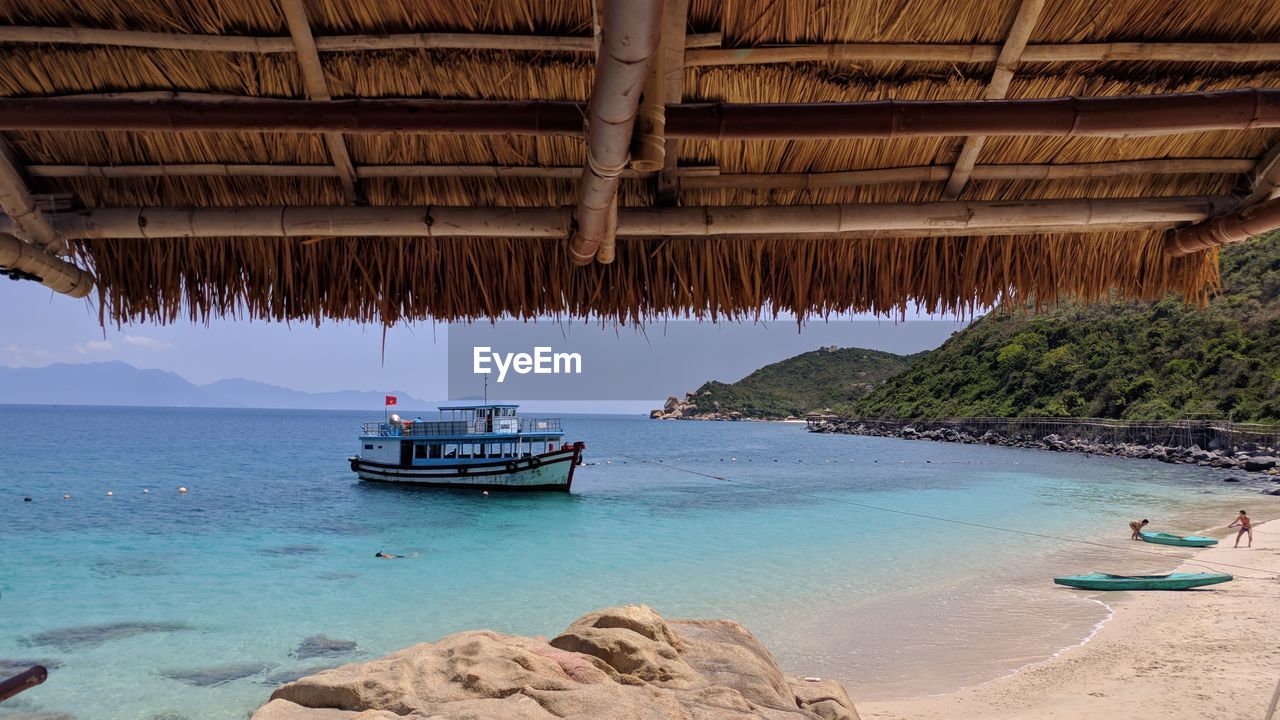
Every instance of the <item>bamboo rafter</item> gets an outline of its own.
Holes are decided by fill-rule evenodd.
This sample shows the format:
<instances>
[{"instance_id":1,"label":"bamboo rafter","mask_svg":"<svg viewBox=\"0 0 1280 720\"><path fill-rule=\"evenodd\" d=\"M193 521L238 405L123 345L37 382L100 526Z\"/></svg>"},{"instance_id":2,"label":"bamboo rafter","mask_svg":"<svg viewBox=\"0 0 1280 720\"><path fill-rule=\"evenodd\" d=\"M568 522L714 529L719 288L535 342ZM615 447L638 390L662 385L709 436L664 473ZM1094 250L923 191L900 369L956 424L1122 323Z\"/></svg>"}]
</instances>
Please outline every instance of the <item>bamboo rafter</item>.
<instances>
[{"instance_id":1,"label":"bamboo rafter","mask_svg":"<svg viewBox=\"0 0 1280 720\"><path fill-rule=\"evenodd\" d=\"M688 34L684 65L696 67L814 62L936 62L981 64L995 62L1002 46L990 44L871 43L808 44L721 49L720 33ZM1022 63L1086 62L1110 62L1247 63L1280 61L1280 43L1228 42L1113 42L1109 43L1043 44L1027 46ZM195 51L279 54L294 52L292 38L148 32L64 27L0 26L0 43L88 45ZM315 37L318 52L355 52L406 49L449 49L584 53L595 52L591 37L486 34L482 33L399 33L391 34L359 34Z\"/></svg>"},{"instance_id":2,"label":"bamboo rafter","mask_svg":"<svg viewBox=\"0 0 1280 720\"><path fill-rule=\"evenodd\" d=\"M321 61L302 0L278 0L289 28L299 64L305 89L309 99L319 101L330 101L331 97ZM360 199L356 175L346 143L341 133L327 132L324 136L325 143L342 185L345 198L348 203L357 203Z\"/></svg>"},{"instance_id":3,"label":"bamboo rafter","mask_svg":"<svg viewBox=\"0 0 1280 720\"><path fill-rule=\"evenodd\" d=\"M57 292L76 298L85 298L94 288L94 279L92 274L32 243L25 242L10 234L0 232L0 269L11 276L26 279L34 279Z\"/></svg>"},{"instance_id":4,"label":"bamboo rafter","mask_svg":"<svg viewBox=\"0 0 1280 720\"><path fill-rule=\"evenodd\" d=\"M1021 0L1010 30L997 58L994 72L983 97L988 100L1003 100L1007 95L1013 76L1033 29L1038 21L1045 4L1045 0ZM986 135L970 135L964 139L952 169L952 173L942 193L942 200L952 200L958 198L969 180L971 172L986 141Z\"/></svg>"},{"instance_id":5,"label":"bamboo rafter","mask_svg":"<svg viewBox=\"0 0 1280 720\"><path fill-rule=\"evenodd\" d=\"M886 236L923 232L979 230L987 234L1026 233L1029 226L1086 229L1097 226L1149 229L1196 222L1226 211L1234 203L1230 197L1196 196L1159 198L1042 200L1019 202L972 201L755 207L620 208L617 213L617 235L633 237L729 236L776 236L870 232ZM564 238L571 228L572 208L356 207L170 208L105 208L50 214L49 219L68 239L284 237L383 237ZM0 216L0 232L10 232L11 221Z\"/></svg>"},{"instance_id":6,"label":"bamboo rafter","mask_svg":"<svg viewBox=\"0 0 1280 720\"><path fill-rule=\"evenodd\" d=\"M21 239L34 244L41 249L57 253L65 251L65 244L56 230L47 219L29 190L23 177L22 166L6 140L0 137L0 210L12 219L13 226L10 232Z\"/></svg>"},{"instance_id":7,"label":"bamboo rafter","mask_svg":"<svg viewBox=\"0 0 1280 720\"><path fill-rule=\"evenodd\" d=\"M805 173L746 173L722 174L717 167L684 166L675 170L679 187L686 190L729 189L814 189L914 182L943 182L950 176L950 168L942 165ZM1256 161L1248 158L1174 158L1145 160L1062 164L999 164L974 166L971 178L981 180L1051 180L1118 177L1140 175L1243 174L1255 169ZM303 165L198 163L192 164L100 165L29 165L24 169L32 177L68 178L87 177L110 178L169 177L337 177L338 170L330 165ZM526 178L547 179L576 179L582 170L575 166L550 167L467 165L364 165L354 168L359 179L424 177L506 179ZM626 169L621 177L638 178L650 174Z\"/></svg>"},{"instance_id":8,"label":"bamboo rafter","mask_svg":"<svg viewBox=\"0 0 1280 720\"><path fill-rule=\"evenodd\" d=\"M296 52L293 37L262 37L129 31L87 28L0 26L0 43L91 45L193 51L280 54ZM364 34L314 37L316 50L320 52L352 52L412 49L498 50L540 52L591 53L595 51L593 37L583 37L466 33L399 33L386 35ZM718 47L721 43L720 33L688 35L686 42L688 48Z\"/></svg>"},{"instance_id":9,"label":"bamboo rafter","mask_svg":"<svg viewBox=\"0 0 1280 720\"><path fill-rule=\"evenodd\" d=\"M961 135L1034 135L1076 137L1139 137L1216 130L1236 130L1280 127L1280 89L1245 88L1217 92L1015 100L894 100L808 104L757 104L697 103L666 106L666 132L669 137L708 139L880 138ZM367 134L392 132L473 135L504 134L581 136L584 108L581 103L561 101L343 100L326 102L248 98L227 101L58 98L4 98L0 100L0 130L86 130L336 132Z\"/></svg>"},{"instance_id":10,"label":"bamboo rafter","mask_svg":"<svg viewBox=\"0 0 1280 720\"><path fill-rule=\"evenodd\" d=\"M780 64L803 62L933 62L971 64L984 64L996 62L1003 46L991 44L864 43L773 46L769 47L689 49L684 60L691 67L739 65ZM1050 44L1028 45L1020 58L1022 63L1095 62L1255 63L1280 61L1280 43L1114 42L1110 43Z\"/></svg>"}]
</instances>

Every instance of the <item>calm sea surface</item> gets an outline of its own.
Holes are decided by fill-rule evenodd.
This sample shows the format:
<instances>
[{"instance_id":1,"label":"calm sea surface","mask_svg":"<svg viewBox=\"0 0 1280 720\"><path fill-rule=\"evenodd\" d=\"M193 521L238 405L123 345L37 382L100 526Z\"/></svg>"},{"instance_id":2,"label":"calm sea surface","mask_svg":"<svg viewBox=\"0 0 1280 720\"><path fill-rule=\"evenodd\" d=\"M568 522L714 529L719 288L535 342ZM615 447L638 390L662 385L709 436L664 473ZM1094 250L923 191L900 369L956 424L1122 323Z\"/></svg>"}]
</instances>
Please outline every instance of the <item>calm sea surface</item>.
<instances>
[{"instance_id":1,"label":"calm sea surface","mask_svg":"<svg viewBox=\"0 0 1280 720\"><path fill-rule=\"evenodd\" d=\"M644 602L670 616L736 618L763 638L789 673L841 678L858 699L920 695L985 681L1082 640L1107 613L1106 606L1047 581L1054 574L1092 570L1133 571L1168 567L1169 559L1130 552L1125 521L1148 516L1157 528L1189 531L1226 524L1239 504L1260 518L1276 515L1276 503L1201 469L1032 451L807 433L795 424L674 423L627 417L568 417L569 438L586 440L590 465L580 469L571 495L416 491L359 485L347 468L359 421L379 413L0 406L0 675L10 660L38 660L57 665L46 684L0 707L0 716L64 712L80 720L244 718L278 684L308 670L376 656L467 628L552 636L580 614L608 605ZM868 509L865 504L1049 534L1113 541L1115 549L1078 546ZM341 645L301 646L317 635L359 643L354 650ZM392 562L373 558L378 550L417 556ZM1176 558L1176 549L1141 548Z\"/></svg>"}]
</instances>

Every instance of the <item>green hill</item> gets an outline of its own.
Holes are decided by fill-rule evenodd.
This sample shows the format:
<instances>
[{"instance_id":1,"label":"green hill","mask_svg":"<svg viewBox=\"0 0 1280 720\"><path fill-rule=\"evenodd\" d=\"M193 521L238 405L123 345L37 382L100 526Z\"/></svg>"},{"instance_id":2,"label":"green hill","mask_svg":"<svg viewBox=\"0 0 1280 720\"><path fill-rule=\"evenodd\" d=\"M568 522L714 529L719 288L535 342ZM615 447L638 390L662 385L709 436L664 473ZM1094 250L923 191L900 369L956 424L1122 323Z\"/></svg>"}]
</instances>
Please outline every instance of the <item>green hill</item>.
<instances>
[{"instance_id":1,"label":"green hill","mask_svg":"<svg viewBox=\"0 0 1280 720\"><path fill-rule=\"evenodd\" d=\"M867 393L876 385L906 369L914 357L866 349L829 347L805 353L764 367L735 383L707 382L692 393L677 408L668 400L668 414L701 415L740 413L743 417L778 418L826 409L848 410L851 402Z\"/></svg>"},{"instance_id":2,"label":"green hill","mask_svg":"<svg viewBox=\"0 0 1280 720\"><path fill-rule=\"evenodd\" d=\"M1104 303L1087 306L1066 306L1041 314L996 312L972 324L855 403L851 415L911 417L983 416L1087 416L1132 419L1229 418L1238 421L1280 421L1280 232L1228 248L1221 255L1223 294L1204 308L1189 307L1173 297L1154 303Z\"/></svg>"}]
</instances>

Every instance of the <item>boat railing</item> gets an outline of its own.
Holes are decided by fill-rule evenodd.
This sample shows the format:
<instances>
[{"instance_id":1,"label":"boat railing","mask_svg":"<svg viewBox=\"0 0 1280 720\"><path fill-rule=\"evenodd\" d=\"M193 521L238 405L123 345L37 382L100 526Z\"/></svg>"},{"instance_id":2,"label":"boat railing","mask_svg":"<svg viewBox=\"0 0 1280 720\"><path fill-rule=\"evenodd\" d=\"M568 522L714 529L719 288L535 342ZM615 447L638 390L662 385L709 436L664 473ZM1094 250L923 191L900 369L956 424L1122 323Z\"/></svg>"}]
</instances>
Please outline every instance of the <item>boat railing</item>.
<instances>
[{"instance_id":1,"label":"boat railing","mask_svg":"<svg viewBox=\"0 0 1280 720\"><path fill-rule=\"evenodd\" d=\"M515 432L526 433L561 432L561 418L520 418L495 418L492 427L484 418L468 420L409 422L366 422L362 424L362 436L367 437L442 437L478 434Z\"/></svg>"}]
</instances>

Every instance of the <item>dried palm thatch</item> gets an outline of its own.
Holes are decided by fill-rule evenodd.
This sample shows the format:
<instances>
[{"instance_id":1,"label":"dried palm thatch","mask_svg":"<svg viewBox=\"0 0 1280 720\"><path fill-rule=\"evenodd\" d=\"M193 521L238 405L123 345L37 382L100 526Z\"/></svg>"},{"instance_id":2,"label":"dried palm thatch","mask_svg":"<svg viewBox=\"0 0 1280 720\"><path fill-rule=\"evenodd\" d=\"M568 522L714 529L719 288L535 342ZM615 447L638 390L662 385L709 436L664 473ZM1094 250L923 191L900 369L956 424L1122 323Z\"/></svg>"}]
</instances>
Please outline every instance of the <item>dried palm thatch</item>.
<instances>
[{"instance_id":1,"label":"dried palm thatch","mask_svg":"<svg viewBox=\"0 0 1280 720\"><path fill-rule=\"evenodd\" d=\"M898 312L916 303L931 311L963 314L996 302L1051 303L1067 298L1158 297L1173 291L1200 303L1216 288L1216 252L1170 258L1161 251L1164 226L1128 231L951 237L731 237L619 239L613 264L573 267L565 243L546 239L440 238L236 238L71 240L72 258L96 274L104 321L195 319L226 316L315 321L332 318L388 323L427 318L458 320L562 314L639 321L665 315L723 318L790 312L800 316L849 311ZM295 54L159 49L105 45L0 43L0 98L112 93L201 93L289 99L307 96ZM895 43L1002 44L1019 0L972 3L926 0L835 4L824 0L690 0L688 33L721 33L726 49L788 43ZM462 48L324 52L321 57L328 93L339 98L537 99L586 101L591 93L594 63L591 54ZM982 98L996 64L878 61L685 67L682 100L789 103ZM220 164L326 166L334 161L321 133L72 131L30 129L2 134L23 165L137 165ZM1171 5L1154 0L1049 0L1031 34L1030 44L1120 42L1280 42L1280 5L1270 0L1211 0ZM591 37L593 0L432 0L305 0L314 36L404 33L495 33ZM964 138L916 137L892 140L674 140L667 167L714 166L721 175L814 173L926 166L950 167ZM341 206L348 201L339 177L208 177L30 177L32 193L68 196L80 207L172 207ZM11 0L0 6L0 25L97 28L158 33L288 38L289 30L275 0L179 1ZM1200 62L1190 56L1186 62L1047 62L1018 67L1008 97L1112 96L1280 86L1280 62ZM1095 163L1120 160L1261 158L1280 141L1275 130L1221 130L1144 138L993 137L982 147L978 165ZM580 137L364 134L342 138L354 166L453 165L580 168L587 158ZM568 177L367 177L358 181L361 201L373 206L570 207L578 201L576 181ZM944 181L915 181L805 189L717 187L711 177L665 198L655 174L622 179L617 203L624 208L650 207L670 199L683 206L766 206L938 201ZM1029 200L1223 195L1238 190L1248 178L1229 172L1048 180L971 180L960 197L973 200Z\"/></svg>"}]
</instances>

